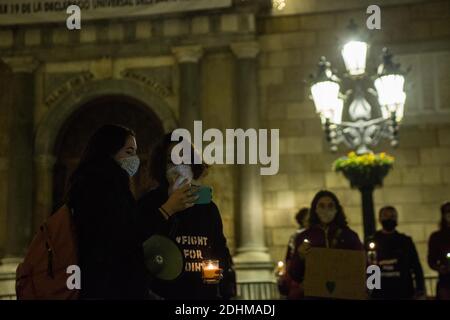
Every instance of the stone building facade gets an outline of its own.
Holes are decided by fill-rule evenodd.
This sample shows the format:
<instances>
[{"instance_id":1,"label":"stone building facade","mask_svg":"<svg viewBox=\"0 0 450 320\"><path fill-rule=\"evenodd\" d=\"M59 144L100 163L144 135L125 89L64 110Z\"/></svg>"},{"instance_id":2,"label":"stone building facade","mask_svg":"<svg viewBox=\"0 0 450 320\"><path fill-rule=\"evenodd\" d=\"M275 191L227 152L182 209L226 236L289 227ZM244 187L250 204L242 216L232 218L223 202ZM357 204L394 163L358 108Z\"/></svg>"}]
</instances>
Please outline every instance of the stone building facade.
<instances>
[{"instance_id":1,"label":"stone building facade","mask_svg":"<svg viewBox=\"0 0 450 320\"><path fill-rule=\"evenodd\" d=\"M336 192L342 201L351 226L362 236L361 203L359 192L351 189L345 179L331 170L332 161L349 150L341 149L338 154L330 153L324 139L320 121L309 98L308 86L304 82L322 54L330 59L334 66L344 69L339 53L339 39L351 18L364 27L367 18L365 1L340 1L341 6L325 0L320 6L308 0L288 14L271 9L270 1L232 1L228 7L146 17L128 17L85 21L79 31L68 31L64 22L0 25L0 252L4 269L22 255L36 227L55 208L58 189L76 163L78 150L95 126L103 121L120 120L122 114L133 114L126 122L136 126L144 146L140 156L145 157L156 137L179 126L190 128L194 119L202 119L204 128L280 128L280 169L276 176L260 176L258 167L243 165L215 165L206 180L214 187L215 200L223 217L225 233L239 269L239 281L271 281L273 262L283 259L288 239L295 229L294 215L300 207L308 206L317 190L326 188ZM408 82L405 120L401 130L401 146L394 150L386 143L377 147L375 151L387 151L397 158L395 167L386 180L384 187L375 192L376 208L390 203L399 209L399 230L411 235L416 243L426 274L433 275L426 263L427 239L439 221L439 205L450 198L450 1L400 1L382 1L382 29L370 31L369 69L376 67L381 47L388 46L403 65L413 67L407 78ZM100 109L116 103L116 117Z\"/></svg>"}]
</instances>

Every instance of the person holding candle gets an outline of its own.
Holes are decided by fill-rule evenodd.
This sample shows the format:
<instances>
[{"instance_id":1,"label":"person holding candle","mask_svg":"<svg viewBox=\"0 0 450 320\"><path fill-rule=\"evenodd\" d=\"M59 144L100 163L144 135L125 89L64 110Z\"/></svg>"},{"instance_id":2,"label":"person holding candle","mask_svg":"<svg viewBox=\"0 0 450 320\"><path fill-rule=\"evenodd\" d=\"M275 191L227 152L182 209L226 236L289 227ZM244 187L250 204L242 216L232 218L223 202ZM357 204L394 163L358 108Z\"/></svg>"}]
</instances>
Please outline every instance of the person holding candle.
<instances>
[{"instance_id":1,"label":"person holding candle","mask_svg":"<svg viewBox=\"0 0 450 320\"><path fill-rule=\"evenodd\" d=\"M294 242L295 253L292 257L288 270L290 277L301 284L302 284L305 271L305 259L307 255L312 247L321 247L338 249L359 250L363 250L363 246L360 241L358 235L348 227L344 211L338 199L335 194L329 191L320 191L314 197L311 204L309 214L309 228L297 236Z\"/></svg>"},{"instance_id":2,"label":"person holding candle","mask_svg":"<svg viewBox=\"0 0 450 320\"><path fill-rule=\"evenodd\" d=\"M295 219L298 225L298 229L291 236L288 243L288 246L286 254L285 259L286 264L288 264L292 257L295 252L295 245L294 247L295 238L300 234L307 229L308 222L309 208L301 208L297 213L295 216Z\"/></svg>"},{"instance_id":3,"label":"person holding candle","mask_svg":"<svg viewBox=\"0 0 450 320\"><path fill-rule=\"evenodd\" d=\"M192 300L229 299L235 295L236 286L232 260L223 231L222 221L219 210L211 198L199 202L198 194L202 178L206 176L208 167L205 163L194 164L195 150L191 147L191 164L175 165L172 161L172 149L178 142L171 141L171 134L166 134L152 152L151 161L151 169L152 177L158 182L159 186L145 194L138 202L140 214L140 223L147 238L156 233L167 236L177 243L184 257L184 270L178 278L172 281L164 281L152 278L150 286L153 291L164 299L188 299ZM178 193L183 189L188 190L188 195L184 206L180 206L170 200L171 195ZM155 214L155 209L159 210L162 214ZM211 260L209 265L206 260Z\"/></svg>"},{"instance_id":4,"label":"person holding candle","mask_svg":"<svg viewBox=\"0 0 450 320\"><path fill-rule=\"evenodd\" d=\"M290 237L284 263L281 261L279 262L283 263L279 268L284 271L277 274L278 278L277 283L280 294L284 295L289 300L295 300L302 296L302 289L299 283L294 280L290 277L289 273L285 272L289 265L293 255L295 254L295 240L298 235L305 231L307 226L308 220L309 208L302 208L295 214L295 219L298 225L298 229Z\"/></svg>"},{"instance_id":5,"label":"person holding candle","mask_svg":"<svg viewBox=\"0 0 450 320\"><path fill-rule=\"evenodd\" d=\"M441 300L450 300L450 202L446 202L441 207L441 218L439 230L431 234L428 244L428 263L431 268L439 273L439 278L436 291L436 299Z\"/></svg>"},{"instance_id":6,"label":"person holding candle","mask_svg":"<svg viewBox=\"0 0 450 320\"><path fill-rule=\"evenodd\" d=\"M376 232L372 237L368 239L367 252L368 260L369 264L375 264L379 266L381 270L381 289L373 290L370 295L374 299L425 299L425 284L423 271L415 245L411 237L397 231L398 215L397 210L391 206L385 206L379 210L379 219L382 229Z\"/></svg>"}]
</instances>

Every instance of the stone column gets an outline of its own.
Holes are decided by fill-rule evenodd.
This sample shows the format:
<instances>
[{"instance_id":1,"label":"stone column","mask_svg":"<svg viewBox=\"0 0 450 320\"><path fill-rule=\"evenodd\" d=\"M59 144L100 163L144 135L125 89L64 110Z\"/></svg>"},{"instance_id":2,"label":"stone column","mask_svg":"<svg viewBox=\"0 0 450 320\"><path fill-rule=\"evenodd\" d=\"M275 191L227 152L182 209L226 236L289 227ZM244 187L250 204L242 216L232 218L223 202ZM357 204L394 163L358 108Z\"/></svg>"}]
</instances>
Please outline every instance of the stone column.
<instances>
[{"instance_id":1,"label":"stone column","mask_svg":"<svg viewBox=\"0 0 450 320\"><path fill-rule=\"evenodd\" d=\"M10 149L8 160L9 166L8 189L7 235L6 248L6 258L22 257L32 235L33 187L33 119L35 100L35 89L34 72L38 65L37 61L31 57L13 57L2 59L9 65L13 72L12 81L13 99L12 103L13 111L11 114L9 134Z\"/></svg>"},{"instance_id":2,"label":"stone column","mask_svg":"<svg viewBox=\"0 0 450 320\"><path fill-rule=\"evenodd\" d=\"M179 127L188 129L193 135L193 128L194 120L201 120L200 89L200 84L201 80L200 75L200 68L199 61L203 54L203 50L201 46L184 46L180 47L176 47L172 50L176 58L179 65L180 79L179 110Z\"/></svg>"},{"instance_id":3,"label":"stone column","mask_svg":"<svg viewBox=\"0 0 450 320\"><path fill-rule=\"evenodd\" d=\"M0 58L0 106L1 110L0 115L0 259L5 255L7 230L6 221L8 198L8 165L10 145L9 144L9 127L12 110L12 72L8 65L6 65Z\"/></svg>"},{"instance_id":4,"label":"stone column","mask_svg":"<svg viewBox=\"0 0 450 320\"><path fill-rule=\"evenodd\" d=\"M234 258L237 271L238 281L269 281L273 279L273 265L265 243L263 213L263 204L260 173L258 165L238 165L238 190L239 194L238 217L238 243L237 254ZM255 42L232 43L231 48L237 58L236 75L236 111L239 127L245 130L252 128L258 130L260 126L258 96L258 63L259 45Z\"/></svg>"},{"instance_id":5,"label":"stone column","mask_svg":"<svg viewBox=\"0 0 450 320\"><path fill-rule=\"evenodd\" d=\"M34 193L34 209L33 228L35 231L54 210L53 205L53 172L56 161L56 157L52 155L36 155L34 158L34 177L37 187Z\"/></svg>"}]
</instances>

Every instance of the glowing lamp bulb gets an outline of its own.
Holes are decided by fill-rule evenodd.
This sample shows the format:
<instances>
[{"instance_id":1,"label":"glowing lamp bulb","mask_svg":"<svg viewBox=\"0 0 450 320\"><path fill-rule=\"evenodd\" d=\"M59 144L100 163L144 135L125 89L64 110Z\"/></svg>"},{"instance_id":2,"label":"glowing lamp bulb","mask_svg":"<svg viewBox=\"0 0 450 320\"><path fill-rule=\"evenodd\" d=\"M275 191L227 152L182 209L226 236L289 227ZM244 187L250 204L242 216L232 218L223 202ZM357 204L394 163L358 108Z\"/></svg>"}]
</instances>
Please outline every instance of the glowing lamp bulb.
<instances>
[{"instance_id":1,"label":"glowing lamp bulb","mask_svg":"<svg viewBox=\"0 0 450 320\"><path fill-rule=\"evenodd\" d=\"M304 239L305 244L306 243L310 243L308 239Z\"/></svg>"},{"instance_id":2,"label":"glowing lamp bulb","mask_svg":"<svg viewBox=\"0 0 450 320\"><path fill-rule=\"evenodd\" d=\"M373 250L375 247L375 243L374 242L370 242L369 244L369 248Z\"/></svg>"}]
</instances>

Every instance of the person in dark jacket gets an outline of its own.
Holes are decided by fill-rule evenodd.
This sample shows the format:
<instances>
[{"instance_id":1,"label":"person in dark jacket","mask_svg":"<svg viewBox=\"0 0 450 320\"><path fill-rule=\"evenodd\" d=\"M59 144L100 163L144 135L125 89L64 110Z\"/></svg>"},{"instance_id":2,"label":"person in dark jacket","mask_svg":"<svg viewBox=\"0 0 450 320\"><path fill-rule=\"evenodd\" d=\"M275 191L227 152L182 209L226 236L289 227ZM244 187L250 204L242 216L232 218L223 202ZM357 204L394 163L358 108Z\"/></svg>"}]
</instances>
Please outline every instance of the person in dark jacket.
<instances>
[{"instance_id":1,"label":"person in dark jacket","mask_svg":"<svg viewBox=\"0 0 450 320\"><path fill-rule=\"evenodd\" d=\"M436 298L439 300L450 300L450 202L446 202L441 207L441 214L440 229L430 235L428 246L428 263L431 268L439 273L439 280L437 286Z\"/></svg>"},{"instance_id":2,"label":"person in dark jacket","mask_svg":"<svg viewBox=\"0 0 450 320\"><path fill-rule=\"evenodd\" d=\"M135 200L130 190L129 179L137 172L139 165L139 159L136 154L137 147L134 133L130 129L115 125L106 125L97 130L90 139L78 166L70 178L70 184L67 195L67 205L72 209L78 244L79 265L81 272L81 299L146 299L148 295L145 285L145 270L142 246L140 240L137 236L137 210Z\"/></svg>"},{"instance_id":3,"label":"person in dark jacket","mask_svg":"<svg viewBox=\"0 0 450 320\"><path fill-rule=\"evenodd\" d=\"M171 142L171 135L169 132L152 152L151 171L155 180L159 183L159 187L145 194L139 201L140 223L146 230L146 238L154 234L161 234L169 237L178 245L184 257L184 270L178 278L172 281L164 281L154 278L150 284L152 291L165 299L187 299L191 300L204 299L208 300L219 299L229 299L235 295L235 276L232 260L223 231L222 219L216 204L212 201L207 204L194 204L197 199L196 188L188 183L179 183L179 177L170 175L173 169L179 169L186 174L186 178L197 180L205 175L207 168L206 164L195 164L175 166L171 159L171 152L176 142ZM223 277L218 284L204 284L202 277L201 262L208 259L217 259L223 272ZM184 206L174 206L169 199L178 193L188 191ZM165 215L155 214L155 209L161 210ZM195 153L192 147L192 158Z\"/></svg>"},{"instance_id":4,"label":"person in dark jacket","mask_svg":"<svg viewBox=\"0 0 450 320\"><path fill-rule=\"evenodd\" d=\"M308 220L309 208L301 208L297 213L295 216L295 219L298 225L298 229L292 234L289 240L285 258L286 263L287 265L290 261L292 257L295 252L295 240L297 236L306 230L308 224Z\"/></svg>"},{"instance_id":5,"label":"person in dark jacket","mask_svg":"<svg viewBox=\"0 0 450 320\"><path fill-rule=\"evenodd\" d=\"M295 240L299 234L305 231L308 223L309 208L302 208L295 214L295 219L298 225L298 229L292 234L289 240L285 258L285 269L286 271L289 267L292 257L295 253ZM291 278L288 272L284 272L279 278L277 282L280 294L285 295L288 300L296 300L302 296L302 289L299 284Z\"/></svg>"},{"instance_id":6,"label":"person in dark jacket","mask_svg":"<svg viewBox=\"0 0 450 320\"><path fill-rule=\"evenodd\" d=\"M295 253L292 258L288 271L290 276L296 281L302 284L304 279L305 267L305 259L307 255L312 247L317 247L354 250L364 250L363 246L360 241L358 235L348 227L344 211L338 199L335 194L329 191L321 191L316 194L311 203L309 215L309 228L297 236L295 240Z\"/></svg>"},{"instance_id":7,"label":"person in dark jacket","mask_svg":"<svg viewBox=\"0 0 450 320\"><path fill-rule=\"evenodd\" d=\"M391 206L387 206L380 209L379 214L379 220L383 228L368 239L368 250L376 253L374 262L381 268L381 289L377 289L372 291L371 297L375 299L425 299L425 289L424 276L419 257L412 238L404 234L398 232L396 229L398 218L397 210Z\"/></svg>"}]
</instances>

